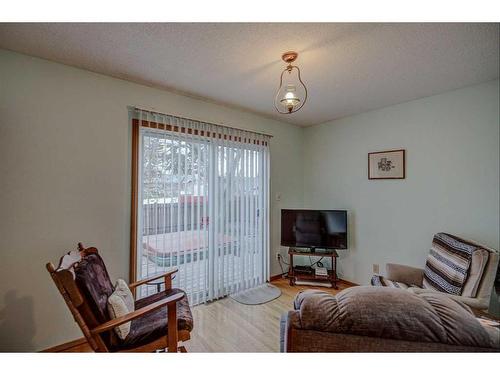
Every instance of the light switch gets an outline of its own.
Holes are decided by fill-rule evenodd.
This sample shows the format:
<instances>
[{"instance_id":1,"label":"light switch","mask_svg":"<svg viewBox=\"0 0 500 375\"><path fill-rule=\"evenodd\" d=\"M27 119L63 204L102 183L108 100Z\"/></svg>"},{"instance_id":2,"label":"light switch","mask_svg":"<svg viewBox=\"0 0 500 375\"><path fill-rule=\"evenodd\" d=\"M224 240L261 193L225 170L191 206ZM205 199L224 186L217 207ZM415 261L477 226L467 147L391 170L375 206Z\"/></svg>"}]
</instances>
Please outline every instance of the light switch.
<instances>
[{"instance_id":1,"label":"light switch","mask_svg":"<svg viewBox=\"0 0 500 375\"><path fill-rule=\"evenodd\" d=\"M282 195L282 194L283 193L279 192L277 193L276 194L276 201L281 201Z\"/></svg>"}]
</instances>

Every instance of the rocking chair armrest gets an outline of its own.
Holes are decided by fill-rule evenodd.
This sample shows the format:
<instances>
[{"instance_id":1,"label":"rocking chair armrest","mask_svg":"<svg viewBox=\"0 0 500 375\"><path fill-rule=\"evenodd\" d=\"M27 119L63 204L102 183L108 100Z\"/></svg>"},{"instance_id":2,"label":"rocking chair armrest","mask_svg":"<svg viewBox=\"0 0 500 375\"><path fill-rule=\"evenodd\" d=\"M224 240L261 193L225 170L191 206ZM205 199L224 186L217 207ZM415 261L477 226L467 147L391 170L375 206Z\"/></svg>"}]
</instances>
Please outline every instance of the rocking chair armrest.
<instances>
[{"instance_id":1,"label":"rocking chair armrest","mask_svg":"<svg viewBox=\"0 0 500 375\"><path fill-rule=\"evenodd\" d=\"M160 308L166 305L168 310L168 305L174 304L180 300L184 297L184 293L177 293L164 299L143 307L139 309L117 318L112 319L90 330L91 334L98 334L112 329L118 326L128 322L141 316L147 313L151 312Z\"/></svg>"},{"instance_id":2,"label":"rocking chair armrest","mask_svg":"<svg viewBox=\"0 0 500 375\"><path fill-rule=\"evenodd\" d=\"M143 279L137 281L129 284L129 288L132 289L144 284L158 279L164 277L168 277L177 272L179 272L178 271L177 267L173 269L164 273L156 275Z\"/></svg>"}]
</instances>

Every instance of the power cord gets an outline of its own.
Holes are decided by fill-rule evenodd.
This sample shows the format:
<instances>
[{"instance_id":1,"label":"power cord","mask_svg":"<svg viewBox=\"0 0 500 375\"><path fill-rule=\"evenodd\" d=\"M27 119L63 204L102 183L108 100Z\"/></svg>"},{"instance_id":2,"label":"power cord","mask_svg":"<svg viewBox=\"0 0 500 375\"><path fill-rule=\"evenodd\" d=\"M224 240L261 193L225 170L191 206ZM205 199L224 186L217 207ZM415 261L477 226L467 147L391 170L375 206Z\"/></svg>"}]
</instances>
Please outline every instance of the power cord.
<instances>
[{"instance_id":1,"label":"power cord","mask_svg":"<svg viewBox=\"0 0 500 375\"><path fill-rule=\"evenodd\" d=\"M283 266L283 264L289 267L290 267L289 263L286 262L281 255L282 254L278 254L278 262L281 270L281 274L283 275L288 274L288 271L285 272ZM317 261L313 263L311 257L309 256L310 263L310 267L312 267L316 265L319 267L323 267L323 263L321 261L325 257L322 257Z\"/></svg>"},{"instance_id":2,"label":"power cord","mask_svg":"<svg viewBox=\"0 0 500 375\"><path fill-rule=\"evenodd\" d=\"M288 274L288 271L285 271L283 268L283 264L289 268L290 270L290 264L286 262L285 261L281 255L281 254L278 253L278 264L280 265L281 273L282 276ZM313 267L316 265L319 267L323 267L323 263L320 261L322 261L324 257L318 258L320 259L313 263L313 262L310 256L309 259L309 263L311 263L311 267Z\"/></svg>"},{"instance_id":3,"label":"power cord","mask_svg":"<svg viewBox=\"0 0 500 375\"><path fill-rule=\"evenodd\" d=\"M323 267L323 263L320 261L325 257L322 257L317 261L313 263L311 257L312 256L309 256L310 264L311 262L310 266L313 267L314 265L318 265L318 267Z\"/></svg>"},{"instance_id":4,"label":"power cord","mask_svg":"<svg viewBox=\"0 0 500 375\"><path fill-rule=\"evenodd\" d=\"M280 268L282 272L281 274L282 276L288 274L288 270L287 272L284 271L282 263L289 267L290 265L286 262L283 259L281 255L282 254L278 254L278 263L279 261Z\"/></svg>"}]
</instances>

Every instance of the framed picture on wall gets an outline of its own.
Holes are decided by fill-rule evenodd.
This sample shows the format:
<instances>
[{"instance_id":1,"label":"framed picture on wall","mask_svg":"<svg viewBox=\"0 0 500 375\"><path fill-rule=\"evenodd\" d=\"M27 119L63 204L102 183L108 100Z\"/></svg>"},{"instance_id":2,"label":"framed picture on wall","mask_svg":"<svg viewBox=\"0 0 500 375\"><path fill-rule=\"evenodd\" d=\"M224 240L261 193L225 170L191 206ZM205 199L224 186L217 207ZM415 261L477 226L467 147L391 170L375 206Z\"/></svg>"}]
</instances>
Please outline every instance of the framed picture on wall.
<instances>
[{"instance_id":1,"label":"framed picture on wall","mask_svg":"<svg viewBox=\"0 0 500 375\"><path fill-rule=\"evenodd\" d=\"M405 179L405 152L404 148L399 150L393 150L368 153L368 179Z\"/></svg>"}]
</instances>

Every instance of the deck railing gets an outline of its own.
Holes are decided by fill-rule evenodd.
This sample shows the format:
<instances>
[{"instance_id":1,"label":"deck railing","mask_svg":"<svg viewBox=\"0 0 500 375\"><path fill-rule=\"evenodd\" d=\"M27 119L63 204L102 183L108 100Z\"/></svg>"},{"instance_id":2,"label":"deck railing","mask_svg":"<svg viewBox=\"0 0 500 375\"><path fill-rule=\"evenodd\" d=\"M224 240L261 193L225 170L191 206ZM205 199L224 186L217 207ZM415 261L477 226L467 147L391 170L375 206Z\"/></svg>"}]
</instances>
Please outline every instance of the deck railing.
<instances>
[{"instance_id":1,"label":"deck railing","mask_svg":"<svg viewBox=\"0 0 500 375\"><path fill-rule=\"evenodd\" d=\"M183 231L196 230L198 226L202 227L209 224L208 211L208 207L203 207L207 204L203 200L197 201L189 202L174 203L170 202L166 203L144 203L142 211L142 234L143 236ZM228 211L233 207L234 208L239 204L244 203L238 200L227 206ZM228 212L227 215L228 224L232 222L231 218L235 216Z\"/></svg>"},{"instance_id":2,"label":"deck railing","mask_svg":"<svg viewBox=\"0 0 500 375\"><path fill-rule=\"evenodd\" d=\"M203 215L203 203L151 203L147 204L143 204L143 214L142 221L143 235L150 235L183 231L198 229L198 217L202 218L201 219L200 225L205 225L207 220ZM200 216L198 216L198 209L200 210Z\"/></svg>"}]
</instances>

